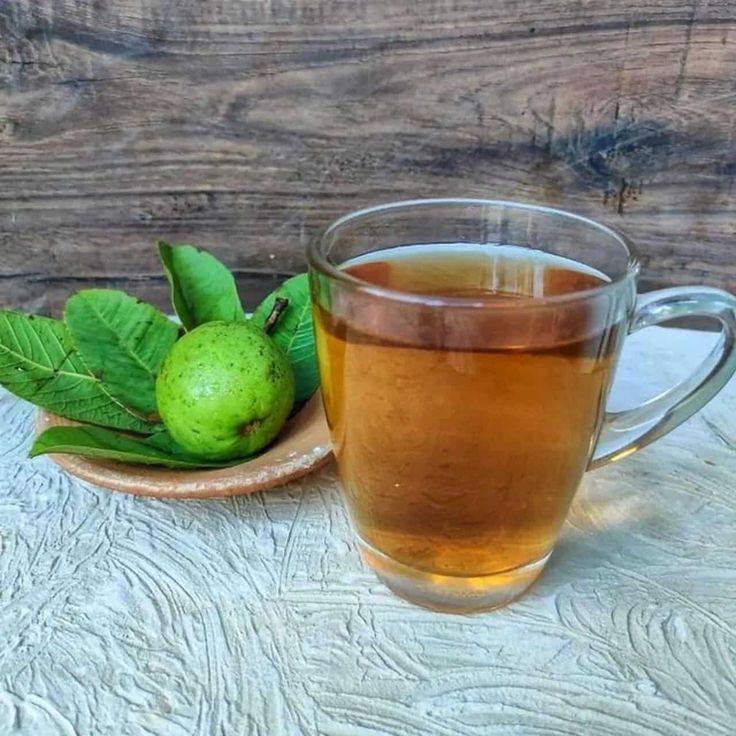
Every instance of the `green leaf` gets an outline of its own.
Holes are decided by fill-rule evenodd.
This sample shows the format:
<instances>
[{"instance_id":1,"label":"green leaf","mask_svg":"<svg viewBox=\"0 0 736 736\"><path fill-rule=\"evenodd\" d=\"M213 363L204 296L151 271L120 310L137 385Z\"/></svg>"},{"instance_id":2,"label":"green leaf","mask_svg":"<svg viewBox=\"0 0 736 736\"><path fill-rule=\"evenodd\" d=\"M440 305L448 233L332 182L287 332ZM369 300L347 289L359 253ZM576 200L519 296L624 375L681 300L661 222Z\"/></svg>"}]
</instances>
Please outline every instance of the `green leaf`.
<instances>
[{"instance_id":1,"label":"green leaf","mask_svg":"<svg viewBox=\"0 0 736 736\"><path fill-rule=\"evenodd\" d=\"M69 332L63 323L56 320L9 311L0 311L0 384L16 395L38 406L71 419L135 432L148 433L155 431L157 427L108 394L98 379L91 375L76 352Z\"/></svg>"},{"instance_id":2,"label":"green leaf","mask_svg":"<svg viewBox=\"0 0 736 736\"><path fill-rule=\"evenodd\" d=\"M272 310L277 298L288 299L288 305L270 333L271 338L285 351L294 371L296 382L295 403L303 402L312 396L319 386L319 381L310 297L308 274L300 274L289 279L267 297L256 309L251 319L262 328Z\"/></svg>"},{"instance_id":3,"label":"green leaf","mask_svg":"<svg viewBox=\"0 0 736 736\"><path fill-rule=\"evenodd\" d=\"M178 326L152 306L139 301L121 291L104 289L91 289L78 292L66 302L64 316L75 347L89 371L100 380L107 391L122 402L148 415L156 413L155 379L165 357L178 337Z\"/></svg>"},{"instance_id":4,"label":"green leaf","mask_svg":"<svg viewBox=\"0 0 736 736\"><path fill-rule=\"evenodd\" d=\"M173 307L187 332L200 324L212 321L244 321L245 317L233 276L225 266L208 252L199 250L190 245L170 245L160 240L158 245L160 257L170 283Z\"/></svg>"},{"instance_id":5,"label":"green leaf","mask_svg":"<svg viewBox=\"0 0 736 736\"><path fill-rule=\"evenodd\" d=\"M137 439L97 427L51 427L37 437L29 453L31 457L49 453L74 454L95 459L110 460L133 464L156 465L174 468L213 468L236 464L243 460L233 461L229 463L218 463L200 459L178 449L174 442L167 433L162 432L145 439Z\"/></svg>"}]
</instances>

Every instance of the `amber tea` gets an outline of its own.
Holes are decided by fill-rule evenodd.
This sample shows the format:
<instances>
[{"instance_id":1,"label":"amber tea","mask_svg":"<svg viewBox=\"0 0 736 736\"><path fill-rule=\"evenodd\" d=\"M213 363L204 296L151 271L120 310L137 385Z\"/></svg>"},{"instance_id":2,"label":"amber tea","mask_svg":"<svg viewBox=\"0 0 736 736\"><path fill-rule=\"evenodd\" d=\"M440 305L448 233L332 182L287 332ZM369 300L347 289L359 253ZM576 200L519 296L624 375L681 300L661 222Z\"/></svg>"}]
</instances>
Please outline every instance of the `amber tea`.
<instances>
[{"instance_id":1,"label":"amber tea","mask_svg":"<svg viewBox=\"0 0 736 736\"><path fill-rule=\"evenodd\" d=\"M342 268L353 277L400 294L346 292L336 296L329 312L317 305L315 311L324 400L339 469L354 524L374 567L385 556L412 569L444 576L487 576L519 568L547 557L594 447L622 330L622 321L612 322L584 301L558 304L555 298L606 284L604 275L574 261L524 248L491 245L437 244L391 248L346 263ZM439 309L432 299L450 302L452 309Z\"/></svg>"}]
</instances>

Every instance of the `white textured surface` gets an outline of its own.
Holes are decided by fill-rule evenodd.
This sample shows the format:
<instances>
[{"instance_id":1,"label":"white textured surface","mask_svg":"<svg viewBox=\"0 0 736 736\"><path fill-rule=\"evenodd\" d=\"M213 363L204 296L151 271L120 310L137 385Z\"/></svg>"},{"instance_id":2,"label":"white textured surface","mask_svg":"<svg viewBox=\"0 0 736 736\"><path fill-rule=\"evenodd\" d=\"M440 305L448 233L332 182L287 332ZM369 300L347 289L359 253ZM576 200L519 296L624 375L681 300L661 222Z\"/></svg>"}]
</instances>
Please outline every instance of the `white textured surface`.
<instances>
[{"instance_id":1,"label":"white textured surface","mask_svg":"<svg viewBox=\"0 0 736 736\"><path fill-rule=\"evenodd\" d=\"M143 734L195 736L322 734L331 736L524 734L713 736L736 734L736 386L733 382L706 410L664 440L623 462L588 475L546 574L527 596L503 611L473 616L449 616L418 609L393 597L363 568L353 547L331 469L279 491L218 502L153 501L102 491L69 478L46 459L25 460L32 429L30 407L0 392L0 735ZM662 385L711 339L709 335L652 329L637 336L626 356L622 384L630 395L652 376ZM647 356L636 370L625 370L643 347Z\"/></svg>"}]
</instances>

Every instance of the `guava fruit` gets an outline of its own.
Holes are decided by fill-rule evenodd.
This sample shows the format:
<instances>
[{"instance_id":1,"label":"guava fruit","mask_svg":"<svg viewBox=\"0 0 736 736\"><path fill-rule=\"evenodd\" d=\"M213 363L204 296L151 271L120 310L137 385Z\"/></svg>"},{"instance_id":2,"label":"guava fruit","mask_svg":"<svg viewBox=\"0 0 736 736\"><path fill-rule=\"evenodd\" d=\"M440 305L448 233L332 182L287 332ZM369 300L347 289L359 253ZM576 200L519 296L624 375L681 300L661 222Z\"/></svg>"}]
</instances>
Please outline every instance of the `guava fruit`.
<instances>
[{"instance_id":1,"label":"guava fruit","mask_svg":"<svg viewBox=\"0 0 736 736\"><path fill-rule=\"evenodd\" d=\"M165 425L176 442L189 452L210 460L226 460L253 455L270 443L282 428L292 408L294 400L294 375L286 355L258 326L247 322L209 322L196 328L179 339L168 353L156 381L156 399L158 411Z\"/></svg>"}]
</instances>

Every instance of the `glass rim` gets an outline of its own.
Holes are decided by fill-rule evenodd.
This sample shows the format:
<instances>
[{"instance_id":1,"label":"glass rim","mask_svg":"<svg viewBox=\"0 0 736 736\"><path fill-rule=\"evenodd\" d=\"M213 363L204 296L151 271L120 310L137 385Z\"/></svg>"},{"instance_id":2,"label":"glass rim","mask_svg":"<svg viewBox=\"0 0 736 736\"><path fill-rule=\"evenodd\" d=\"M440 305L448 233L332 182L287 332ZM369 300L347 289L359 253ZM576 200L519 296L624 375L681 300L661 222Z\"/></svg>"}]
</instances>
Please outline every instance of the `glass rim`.
<instances>
[{"instance_id":1,"label":"glass rim","mask_svg":"<svg viewBox=\"0 0 736 736\"><path fill-rule=\"evenodd\" d=\"M334 220L309 241L306 251L309 266L322 274L351 287L376 296L398 301L429 306L453 306L471 308L476 307L500 309L512 309L529 308L571 302L590 298L614 291L636 278L640 270L640 260L635 246L629 238L614 228L573 212L541 205L510 200L474 198L425 198L394 201L352 211ZM322 250L321 245L330 233L347 224L385 213L403 209L439 206L444 205L502 207L528 212L564 218L595 230L617 242L626 251L627 261L625 272L619 277L595 287L544 297L529 297L509 301L485 300L470 296L459 296L445 297L417 292L410 292L378 285L352 275L330 261Z\"/></svg>"}]
</instances>

